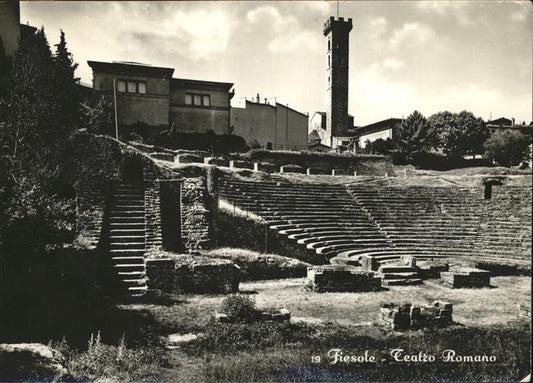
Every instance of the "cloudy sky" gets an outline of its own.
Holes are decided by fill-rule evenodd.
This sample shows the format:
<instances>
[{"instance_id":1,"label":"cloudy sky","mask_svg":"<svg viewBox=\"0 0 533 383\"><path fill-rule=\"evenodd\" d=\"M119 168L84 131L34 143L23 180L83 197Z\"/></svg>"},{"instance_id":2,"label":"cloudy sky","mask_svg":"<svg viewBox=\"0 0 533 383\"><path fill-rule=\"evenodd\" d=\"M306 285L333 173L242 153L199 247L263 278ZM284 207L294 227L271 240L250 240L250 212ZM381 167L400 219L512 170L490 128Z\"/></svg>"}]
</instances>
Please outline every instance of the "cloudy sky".
<instances>
[{"instance_id":1,"label":"cloudy sky","mask_svg":"<svg viewBox=\"0 0 533 383\"><path fill-rule=\"evenodd\" d=\"M64 30L70 50L79 64L77 75L89 85L93 79L86 60L133 61L175 68L174 77L230 82L235 84L236 94L232 103L236 106L258 93L301 111L311 113L325 109L326 40L322 34L323 22L337 13L337 2L327 1L295 2L223 1L205 2L57 2L21 2L21 21L36 26L44 26L51 44L58 42L60 28ZM406 116L416 109L427 116L445 110L456 112L466 109L485 119L504 116L529 123L532 119L532 45L533 7L529 1L480 1L450 2L408 1L404 2L370 1L339 1L340 16L353 18L354 28L350 35L350 73L349 110L355 117L355 125L363 125L387 118Z\"/></svg>"}]
</instances>

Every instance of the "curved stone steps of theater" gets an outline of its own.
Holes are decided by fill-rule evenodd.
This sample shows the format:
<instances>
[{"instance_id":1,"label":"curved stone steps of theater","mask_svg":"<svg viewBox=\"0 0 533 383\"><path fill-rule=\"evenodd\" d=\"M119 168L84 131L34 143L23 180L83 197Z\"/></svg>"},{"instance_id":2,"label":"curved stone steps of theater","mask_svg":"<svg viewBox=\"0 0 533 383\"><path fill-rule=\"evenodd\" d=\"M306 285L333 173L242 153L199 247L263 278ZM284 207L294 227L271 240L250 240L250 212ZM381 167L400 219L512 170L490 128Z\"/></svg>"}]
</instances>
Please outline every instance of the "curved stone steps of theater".
<instances>
[{"instance_id":1,"label":"curved stone steps of theater","mask_svg":"<svg viewBox=\"0 0 533 383\"><path fill-rule=\"evenodd\" d=\"M333 240L342 239L353 239L351 238L360 239L378 239L385 238L383 234L375 231L368 230L366 231L360 231L356 232L352 231L348 231L344 232L340 231L323 232L311 233L307 233L304 235L289 235L288 238L291 239L296 240L298 244L302 244L306 245L312 242L317 241Z\"/></svg>"},{"instance_id":2,"label":"curved stone steps of theater","mask_svg":"<svg viewBox=\"0 0 533 383\"><path fill-rule=\"evenodd\" d=\"M381 246L384 244L389 244L393 243L388 239L384 238L344 238L340 239L318 239L309 241L305 245L307 249L312 250L324 249L330 247L335 250L338 249L338 246L357 246L361 247L372 246ZM323 250L318 254L324 254Z\"/></svg>"},{"instance_id":3,"label":"curved stone steps of theater","mask_svg":"<svg viewBox=\"0 0 533 383\"><path fill-rule=\"evenodd\" d=\"M338 203L334 201L330 201L318 202L314 201L307 203L291 203L289 202L277 203L269 201L267 202L250 202L246 204L254 207L257 209L267 211L301 211L305 212L324 211L340 211L356 213L361 211L359 207L350 203Z\"/></svg>"},{"instance_id":4,"label":"curved stone steps of theater","mask_svg":"<svg viewBox=\"0 0 533 383\"><path fill-rule=\"evenodd\" d=\"M362 249L369 250L373 248L380 248L384 246L384 244L389 244L393 247L392 243L385 240L384 241L380 241L360 243L335 244L331 245L327 245L314 249L317 255L322 255L328 258L334 257L339 253L346 250L353 249Z\"/></svg>"},{"instance_id":5,"label":"curved stone steps of theater","mask_svg":"<svg viewBox=\"0 0 533 383\"><path fill-rule=\"evenodd\" d=\"M334 198L338 196L344 196L347 194L345 190L328 191L322 190L323 191L301 190L294 189L288 190L266 190L256 189L252 190L230 189L219 190L219 194L228 197L236 197L238 198L244 196L260 198L269 197L274 197L293 198L305 196L309 197L310 196L327 198L326 197Z\"/></svg>"},{"instance_id":6,"label":"curved stone steps of theater","mask_svg":"<svg viewBox=\"0 0 533 383\"><path fill-rule=\"evenodd\" d=\"M294 225L290 225L289 224L290 228L281 229L277 232L281 235L287 235L291 239L297 239L306 237L307 235L311 235L315 233L329 233L333 232L338 233L353 233L370 231L375 232L375 227L370 224L360 224L348 226L332 223L326 223L322 225L316 225L309 227L295 227Z\"/></svg>"},{"instance_id":7,"label":"curved stone steps of theater","mask_svg":"<svg viewBox=\"0 0 533 383\"><path fill-rule=\"evenodd\" d=\"M224 180L220 183L220 187L226 190L235 190L237 189L241 191L252 190L277 191L282 190L299 190L321 192L332 192L340 190L344 190L344 186L340 185L301 183L288 183L272 182L250 181L250 182L234 180Z\"/></svg>"},{"instance_id":8,"label":"curved stone steps of theater","mask_svg":"<svg viewBox=\"0 0 533 383\"><path fill-rule=\"evenodd\" d=\"M442 241L460 241L469 240L474 241L476 238L476 232L469 233L461 232L460 231L450 232L443 230L431 230L433 231L422 230L418 231L412 230L407 235L403 232L399 233L391 231L387 231L389 238L396 242L401 242L405 241L409 242L418 241L431 241L435 240Z\"/></svg>"},{"instance_id":9,"label":"curved stone steps of theater","mask_svg":"<svg viewBox=\"0 0 533 383\"><path fill-rule=\"evenodd\" d=\"M312 207L316 207L320 208L325 207L354 206L354 202L348 199L331 197L332 198L318 198L314 196L303 196L301 195L296 197L286 198L282 196L276 196L271 198L244 196L235 197L221 196L219 197L225 199L229 202L244 206L278 206L282 207L289 206Z\"/></svg>"},{"instance_id":10,"label":"curved stone steps of theater","mask_svg":"<svg viewBox=\"0 0 533 383\"><path fill-rule=\"evenodd\" d=\"M348 194L345 188L338 188L334 190L323 188L317 188L317 189L293 187L287 188L264 188L260 187L248 188L241 188L237 187L229 188L220 187L219 192L230 196L240 196L244 195L251 196L271 196L282 195L288 197L303 195L326 196L343 196Z\"/></svg>"},{"instance_id":11,"label":"curved stone steps of theater","mask_svg":"<svg viewBox=\"0 0 533 383\"><path fill-rule=\"evenodd\" d=\"M278 200L274 199L255 200L249 200L244 197L237 199L229 199L221 196L220 198L227 201L229 204L238 206L244 209L254 210L261 209L269 209L276 208L280 209L289 208L298 208L311 210L312 209L339 209L343 207L350 208L355 206L352 201L347 201L331 199L322 201L315 198L311 198L298 201L286 199L282 199Z\"/></svg>"},{"instance_id":12,"label":"curved stone steps of theater","mask_svg":"<svg viewBox=\"0 0 533 383\"><path fill-rule=\"evenodd\" d=\"M394 260L399 260L402 256L406 256L408 255L417 258L429 259L438 258L445 258L452 255L463 254L472 254L470 252L463 250L448 248L416 248L388 247L380 247L382 248L368 249L351 249L338 253L339 257L359 260L363 255L374 257L383 260L389 259Z\"/></svg>"},{"instance_id":13,"label":"curved stone steps of theater","mask_svg":"<svg viewBox=\"0 0 533 383\"><path fill-rule=\"evenodd\" d=\"M296 213L292 214L288 214L283 214L268 216L262 216L267 223L272 224L276 222L286 222L290 223L305 222L330 222L332 221L354 223L361 222L361 223L365 222L360 218L354 216L350 214L323 214L319 213L313 214L300 214Z\"/></svg>"},{"instance_id":14,"label":"curved stone steps of theater","mask_svg":"<svg viewBox=\"0 0 533 383\"><path fill-rule=\"evenodd\" d=\"M340 227L352 228L354 229L367 227L371 229L371 225L362 221L358 221L348 217L346 218L337 218L333 220L329 218L307 218L303 219L299 218L273 219L265 219L270 228L274 230L295 229L299 228L327 226L335 224Z\"/></svg>"},{"instance_id":15,"label":"curved stone steps of theater","mask_svg":"<svg viewBox=\"0 0 533 383\"><path fill-rule=\"evenodd\" d=\"M251 210L258 214L273 216L282 215L292 215L297 214L306 215L329 214L351 215L356 216L366 217L366 215L358 209L352 206L341 205L323 208L318 207L312 208L301 208L298 206L292 206L278 207L274 205L272 206L266 206L251 206L246 210Z\"/></svg>"}]
</instances>

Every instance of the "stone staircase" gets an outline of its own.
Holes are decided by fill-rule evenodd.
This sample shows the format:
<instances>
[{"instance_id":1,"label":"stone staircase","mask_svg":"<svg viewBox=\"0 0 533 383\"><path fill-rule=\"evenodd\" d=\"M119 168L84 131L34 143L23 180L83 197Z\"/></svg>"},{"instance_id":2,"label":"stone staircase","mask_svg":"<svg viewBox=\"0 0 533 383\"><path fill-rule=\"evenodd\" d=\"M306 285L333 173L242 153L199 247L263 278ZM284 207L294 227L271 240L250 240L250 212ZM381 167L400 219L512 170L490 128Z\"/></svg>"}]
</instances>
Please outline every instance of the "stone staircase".
<instances>
[{"instance_id":1,"label":"stone staircase","mask_svg":"<svg viewBox=\"0 0 533 383\"><path fill-rule=\"evenodd\" d=\"M378 274L382 277L382 286L407 285L415 285L422 284L423 282L419 275L418 271L415 267L400 265L381 265L378 270Z\"/></svg>"},{"instance_id":2,"label":"stone staircase","mask_svg":"<svg viewBox=\"0 0 533 383\"><path fill-rule=\"evenodd\" d=\"M145 216L144 193L142 184L125 181L115 183L113 195L109 205L108 216L108 251L104 261L104 273L102 282L106 296L140 296L147 292L145 262Z\"/></svg>"}]
</instances>

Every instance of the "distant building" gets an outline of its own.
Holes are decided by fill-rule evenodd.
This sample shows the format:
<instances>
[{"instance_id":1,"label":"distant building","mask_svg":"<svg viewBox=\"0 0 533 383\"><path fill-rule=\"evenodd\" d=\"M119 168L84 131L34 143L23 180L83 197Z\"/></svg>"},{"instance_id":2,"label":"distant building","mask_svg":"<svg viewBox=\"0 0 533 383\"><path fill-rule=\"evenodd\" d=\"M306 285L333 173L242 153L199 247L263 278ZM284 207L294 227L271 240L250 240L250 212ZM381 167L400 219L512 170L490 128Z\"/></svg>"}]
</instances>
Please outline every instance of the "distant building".
<instances>
[{"instance_id":1,"label":"distant building","mask_svg":"<svg viewBox=\"0 0 533 383\"><path fill-rule=\"evenodd\" d=\"M326 142L330 139L327 137L326 120L326 112L316 111L313 115L309 121L309 126L308 131L309 135L308 142L310 144L318 138L319 142ZM314 136L312 138L311 136L314 132Z\"/></svg>"},{"instance_id":2,"label":"distant building","mask_svg":"<svg viewBox=\"0 0 533 383\"><path fill-rule=\"evenodd\" d=\"M490 130L491 134L495 133L496 131L509 130L519 131L523 134L530 135L532 134L532 124L526 125L525 121L520 124L516 124L514 118L510 119L503 117L493 120L487 122L486 127Z\"/></svg>"},{"instance_id":3,"label":"distant building","mask_svg":"<svg viewBox=\"0 0 533 383\"><path fill-rule=\"evenodd\" d=\"M403 119L395 118L391 118L377 122L364 126L353 129L353 133L354 137L358 144L359 148L365 148L368 140L368 142L372 142L378 139L386 140L395 138L400 127Z\"/></svg>"},{"instance_id":4,"label":"distant building","mask_svg":"<svg viewBox=\"0 0 533 383\"><path fill-rule=\"evenodd\" d=\"M228 133L230 126L230 101L234 94L231 90L234 84L229 83L171 78L175 69L128 62L107 62L87 61L93 72L93 88L95 95L102 95L111 100L116 96L116 103L118 122L121 127L129 127L140 124L146 127L146 131L140 133L148 135L157 135L162 129L173 127L177 132L192 133L203 133L210 130L218 134Z\"/></svg>"},{"instance_id":5,"label":"distant building","mask_svg":"<svg viewBox=\"0 0 533 383\"><path fill-rule=\"evenodd\" d=\"M308 150L311 151L315 151L326 152L331 150L331 147L328 146L321 143L321 138L318 133L316 129L315 129L311 131L311 132L308 136ZM319 113L321 112L316 112Z\"/></svg>"},{"instance_id":6,"label":"distant building","mask_svg":"<svg viewBox=\"0 0 533 383\"><path fill-rule=\"evenodd\" d=\"M243 137L248 146L255 144L267 149L294 150L307 150L307 144L308 116L285 105L276 102L272 105L268 103L254 102L246 100L245 104L245 108L231 107L231 118L232 134Z\"/></svg>"}]
</instances>

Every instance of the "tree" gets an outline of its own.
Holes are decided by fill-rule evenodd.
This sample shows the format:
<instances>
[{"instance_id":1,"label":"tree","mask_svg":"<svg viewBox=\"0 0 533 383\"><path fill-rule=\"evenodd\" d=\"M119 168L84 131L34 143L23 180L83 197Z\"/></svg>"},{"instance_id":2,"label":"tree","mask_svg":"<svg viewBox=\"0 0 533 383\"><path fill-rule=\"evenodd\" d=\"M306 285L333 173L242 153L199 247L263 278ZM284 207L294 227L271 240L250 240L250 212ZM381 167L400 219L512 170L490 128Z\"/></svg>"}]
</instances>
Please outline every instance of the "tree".
<instances>
[{"instance_id":1,"label":"tree","mask_svg":"<svg viewBox=\"0 0 533 383\"><path fill-rule=\"evenodd\" d=\"M0 133L0 146L14 157L27 152L22 146L30 148L42 147L42 140L47 138L45 132L51 127L57 116L57 97L54 91L53 72L52 68L53 62L51 53L44 30L40 29L34 34L22 34L19 48L16 54L12 70L7 76L5 83L6 89L0 100L0 117L4 126Z\"/></svg>"},{"instance_id":2,"label":"tree","mask_svg":"<svg viewBox=\"0 0 533 383\"><path fill-rule=\"evenodd\" d=\"M80 78L75 77L75 71L78 66L73 60L72 54L68 51L64 33L61 29L60 36L60 42L55 45L56 49L54 60L55 84L58 97L58 119L56 123L61 127L71 130L78 125L80 114L78 108L80 99L77 87Z\"/></svg>"},{"instance_id":3,"label":"tree","mask_svg":"<svg viewBox=\"0 0 533 383\"><path fill-rule=\"evenodd\" d=\"M374 154L386 155L391 153L395 148L394 142L389 138L385 140L381 138L371 142L367 140L365 148L365 152L369 153Z\"/></svg>"},{"instance_id":4,"label":"tree","mask_svg":"<svg viewBox=\"0 0 533 383\"><path fill-rule=\"evenodd\" d=\"M84 124L89 132L96 134L105 134L114 136L113 125L113 119L114 113L112 105L110 101L108 101L102 96L97 101L93 107L85 106L83 114L84 120Z\"/></svg>"},{"instance_id":5,"label":"tree","mask_svg":"<svg viewBox=\"0 0 533 383\"><path fill-rule=\"evenodd\" d=\"M440 149L446 154L448 158L459 158L466 154L470 154L474 155L483 151L483 145L490 132L486 129L485 124L481 118L476 118L471 112L463 111L457 114L445 111L432 115L428 120L430 126L431 134L434 138L432 145L435 149Z\"/></svg>"},{"instance_id":6,"label":"tree","mask_svg":"<svg viewBox=\"0 0 533 383\"><path fill-rule=\"evenodd\" d=\"M511 166L520 164L521 161L529 159L529 145L531 145L531 138L517 131L509 130L498 130L485 142L486 157L502 166Z\"/></svg>"},{"instance_id":7,"label":"tree","mask_svg":"<svg viewBox=\"0 0 533 383\"><path fill-rule=\"evenodd\" d=\"M73 201L69 198L64 198L56 187L61 184L69 135L59 128L58 115L62 109L65 113L73 113L70 108L77 108L77 104L66 107L60 103L64 96L61 89L57 85L57 68L43 28L34 33L22 34L13 65L5 79L6 90L0 95L0 155L2 159L2 170L0 177L0 185L2 202L0 215L7 218L0 221L0 235L4 254L16 254L28 256L42 252L46 246L63 241L61 232L72 223Z\"/></svg>"},{"instance_id":8,"label":"tree","mask_svg":"<svg viewBox=\"0 0 533 383\"><path fill-rule=\"evenodd\" d=\"M393 139L399 151L405 155L408 161L412 160L413 154L426 151L430 146L430 142L429 127L427 119L422 114L417 111L415 111L405 119L402 123L396 137Z\"/></svg>"}]
</instances>

